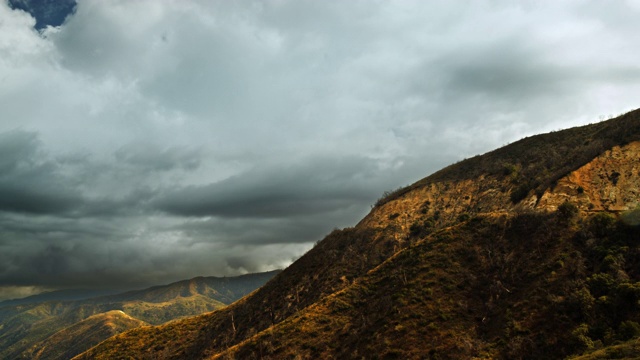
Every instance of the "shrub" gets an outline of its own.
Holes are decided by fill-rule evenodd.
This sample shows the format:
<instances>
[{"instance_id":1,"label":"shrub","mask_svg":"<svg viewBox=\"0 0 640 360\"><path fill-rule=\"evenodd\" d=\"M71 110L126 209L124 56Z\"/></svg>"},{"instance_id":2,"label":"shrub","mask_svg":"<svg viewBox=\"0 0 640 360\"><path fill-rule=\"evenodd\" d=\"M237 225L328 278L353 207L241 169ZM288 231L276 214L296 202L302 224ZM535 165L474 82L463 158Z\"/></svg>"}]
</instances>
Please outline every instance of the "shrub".
<instances>
[{"instance_id":1,"label":"shrub","mask_svg":"<svg viewBox=\"0 0 640 360\"><path fill-rule=\"evenodd\" d=\"M504 163L506 164L503 164L502 174L505 176L508 176L513 174L517 172L517 168L515 165L508 163Z\"/></svg>"},{"instance_id":2,"label":"shrub","mask_svg":"<svg viewBox=\"0 0 640 360\"><path fill-rule=\"evenodd\" d=\"M559 206L557 210L559 215L562 220L569 220L576 216L578 214L578 210L577 206L567 201L566 201Z\"/></svg>"},{"instance_id":3,"label":"shrub","mask_svg":"<svg viewBox=\"0 0 640 360\"><path fill-rule=\"evenodd\" d=\"M574 340L581 348L586 349L592 349L594 346L594 342L589 336L588 338L589 328L587 324L583 323L573 330L572 333Z\"/></svg>"},{"instance_id":4,"label":"shrub","mask_svg":"<svg viewBox=\"0 0 640 360\"><path fill-rule=\"evenodd\" d=\"M510 197L511 201L515 204L519 203L521 201L527 197L531 188L528 184L522 184L519 186L511 192Z\"/></svg>"},{"instance_id":5,"label":"shrub","mask_svg":"<svg viewBox=\"0 0 640 360\"><path fill-rule=\"evenodd\" d=\"M415 237L423 237L428 235L433 231L434 223L429 219L428 219L421 222L422 221L417 221L410 226L410 236Z\"/></svg>"},{"instance_id":6,"label":"shrub","mask_svg":"<svg viewBox=\"0 0 640 360\"><path fill-rule=\"evenodd\" d=\"M590 220L589 226L589 230L597 237L603 238L608 236L616 231L616 220L614 216L608 213L600 212L593 216Z\"/></svg>"},{"instance_id":7,"label":"shrub","mask_svg":"<svg viewBox=\"0 0 640 360\"><path fill-rule=\"evenodd\" d=\"M636 337L640 336L640 326L637 322L631 321L624 321L619 325L618 336L621 340L629 340Z\"/></svg>"}]
</instances>

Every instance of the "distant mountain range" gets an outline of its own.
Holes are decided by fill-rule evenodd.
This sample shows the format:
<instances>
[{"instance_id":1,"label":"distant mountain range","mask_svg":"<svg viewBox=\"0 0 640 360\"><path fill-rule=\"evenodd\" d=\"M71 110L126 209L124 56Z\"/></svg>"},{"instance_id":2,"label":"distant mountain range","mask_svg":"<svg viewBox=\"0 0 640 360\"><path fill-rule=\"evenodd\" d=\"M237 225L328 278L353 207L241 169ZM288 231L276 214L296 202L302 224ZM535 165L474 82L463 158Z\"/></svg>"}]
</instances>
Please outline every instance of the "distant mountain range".
<instances>
[{"instance_id":1,"label":"distant mountain range","mask_svg":"<svg viewBox=\"0 0 640 360\"><path fill-rule=\"evenodd\" d=\"M245 298L215 312L175 321L156 327L140 327L112 337L80 355L75 360L127 358L148 359L556 359L581 356L585 359L640 358L640 109L608 121L526 138L481 156L459 162L409 186L385 194L366 217L353 228L334 231L267 284Z\"/></svg>"},{"instance_id":2,"label":"distant mountain range","mask_svg":"<svg viewBox=\"0 0 640 360\"><path fill-rule=\"evenodd\" d=\"M64 290L52 291L30 296L24 298L12 299L0 302L0 307L30 304L51 301L68 301L81 300L114 294L120 292L115 290L111 291L107 290L79 289L66 289Z\"/></svg>"},{"instance_id":3,"label":"distant mountain range","mask_svg":"<svg viewBox=\"0 0 640 360\"><path fill-rule=\"evenodd\" d=\"M245 296L266 283L281 270L233 277L199 277L166 285L117 294L85 298L92 293L86 290L74 290L53 292L16 300L4 301L0 307L0 359L68 359L86 350L109 337L129 329L151 324L156 325L180 318L197 315L222 308Z\"/></svg>"}]
</instances>

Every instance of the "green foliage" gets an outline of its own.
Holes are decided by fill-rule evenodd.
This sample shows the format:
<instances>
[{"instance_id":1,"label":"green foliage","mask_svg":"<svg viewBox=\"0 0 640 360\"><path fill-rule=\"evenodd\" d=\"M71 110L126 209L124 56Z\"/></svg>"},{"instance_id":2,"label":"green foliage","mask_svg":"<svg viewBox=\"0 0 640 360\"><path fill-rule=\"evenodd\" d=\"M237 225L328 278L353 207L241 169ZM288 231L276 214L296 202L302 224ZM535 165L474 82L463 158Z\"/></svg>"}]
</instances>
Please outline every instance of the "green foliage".
<instances>
[{"instance_id":1,"label":"green foliage","mask_svg":"<svg viewBox=\"0 0 640 360\"><path fill-rule=\"evenodd\" d=\"M575 217L578 213L579 212L577 206L571 203L566 201L559 206L557 210L561 219L564 220L569 220Z\"/></svg>"},{"instance_id":2,"label":"green foliage","mask_svg":"<svg viewBox=\"0 0 640 360\"><path fill-rule=\"evenodd\" d=\"M601 238L606 238L610 235L616 232L616 226L617 222L616 218L612 215L608 213L603 212L599 212L593 216L590 220L589 229L596 237Z\"/></svg>"},{"instance_id":3,"label":"green foliage","mask_svg":"<svg viewBox=\"0 0 640 360\"><path fill-rule=\"evenodd\" d=\"M518 169L516 165L508 163L504 163L506 164L503 164L502 173L504 176L517 175Z\"/></svg>"},{"instance_id":4,"label":"green foliage","mask_svg":"<svg viewBox=\"0 0 640 360\"><path fill-rule=\"evenodd\" d=\"M590 291L595 297L599 297L604 296L612 292L616 288L617 284L616 280L610 275L606 273L598 273L593 275L586 280L589 285Z\"/></svg>"},{"instance_id":5,"label":"green foliage","mask_svg":"<svg viewBox=\"0 0 640 360\"><path fill-rule=\"evenodd\" d=\"M593 349L594 343L592 339L588 336L589 332L589 327L586 323L582 323L572 331L572 335L575 341L581 349L579 350L583 351L586 350Z\"/></svg>"},{"instance_id":6,"label":"green foliage","mask_svg":"<svg viewBox=\"0 0 640 360\"><path fill-rule=\"evenodd\" d=\"M618 331L618 335L620 339L624 341L632 339L640 336L640 324L634 321L624 321L620 323Z\"/></svg>"}]
</instances>

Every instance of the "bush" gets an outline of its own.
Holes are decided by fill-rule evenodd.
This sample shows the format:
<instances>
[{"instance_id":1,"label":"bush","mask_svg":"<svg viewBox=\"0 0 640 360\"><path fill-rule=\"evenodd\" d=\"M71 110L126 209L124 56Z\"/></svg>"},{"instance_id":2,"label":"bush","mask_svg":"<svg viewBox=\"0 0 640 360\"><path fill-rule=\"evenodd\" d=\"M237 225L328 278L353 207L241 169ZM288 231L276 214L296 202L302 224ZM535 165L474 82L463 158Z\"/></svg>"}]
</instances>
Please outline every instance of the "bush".
<instances>
[{"instance_id":1,"label":"bush","mask_svg":"<svg viewBox=\"0 0 640 360\"><path fill-rule=\"evenodd\" d=\"M637 322L631 321L624 321L619 325L618 336L621 340L629 340L636 337L640 336L640 326Z\"/></svg>"},{"instance_id":2,"label":"bush","mask_svg":"<svg viewBox=\"0 0 640 360\"><path fill-rule=\"evenodd\" d=\"M433 231L434 223L429 219L426 220L421 222L417 221L410 226L410 236L415 237L423 237L428 235Z\"/></svg>"},{"instance_id":3,"label":"bush","mask_svg":"<svg viewBox=\"0 0 640 360\"><path fill-rule=\"evenodd\" d=\"M616 220L614 216L607 213L601 212L591 217L589 225L589 229L593 235L600 238L604 238L616 232Z\"/></svg>"},{"instance_id":4,"label":"bush","mask_svg":"<svg viewBox=\"0 0 640 360\"><path fill-rule=\"evenodd\" d=\"M562 220L569 220L573 218L578 214L578 210L577 206L567 201L566 201L558 207L557 211L559 215Z\"/></svg>"},{"instance_id":5,"label":"bush","mask_svg":"<svg viewBox=\"0 0 640 360\"><path fill-rule=\"evenodd\" d=\"M521 201L526 198L529 193L531 189L529 185L530 184L522 184L519 186L511 192L510 197L511 201L515 204L519 203Z\"/></svg>"}]
</instances>

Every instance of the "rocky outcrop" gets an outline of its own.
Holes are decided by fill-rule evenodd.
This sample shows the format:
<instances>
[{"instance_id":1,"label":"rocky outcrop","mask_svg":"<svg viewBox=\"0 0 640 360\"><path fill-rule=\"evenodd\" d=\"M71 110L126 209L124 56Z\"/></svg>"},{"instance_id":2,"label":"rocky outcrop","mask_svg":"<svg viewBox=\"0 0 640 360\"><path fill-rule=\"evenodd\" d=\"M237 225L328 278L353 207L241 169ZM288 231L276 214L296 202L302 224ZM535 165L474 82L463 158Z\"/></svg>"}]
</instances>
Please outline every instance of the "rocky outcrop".
<instances>
[{"instance_id":1,"label":"rocky outcrop","mask_svg":"<svg viewBox=\"0 0 640 360\"><path fill-rule=\"evenodd\" d=\"M620 212L634 209L640 206L640 142L633 142L621 147L617 146L605 152L580 168L557 181L556 185L547 189L540 197L532 191L521 202L514 204L509 196L517 186L512 176L502 175L486 175L474 180L449 181L435 182L413 190L391 201L385 203L362 220L360 226L376 228L387 227L390 222L394 225L399 238L406 237L412 225L419 219L430 218L435 228L456 221L460 216L510 212L516 210L555 211L559 205L567 201L577 206L580 211L587 212L599 211Z\"/></svg>"},{"instance_id":2,"label":"rocky outcrop","mask_svg":"<svg viewBox=\"0 0 640 360\"><path fill-rule=\"evenodd\" d=\"M537 209L554 210L561 204L566 201L573 203L582 211L601 211L618 212L632 210L640 206L640 142L634 142L622 147L615 147L558 181L557 185L552 189L548 189L539 200L531 199L538 202L533 206Z\"/></svg>"}]
</instances>

